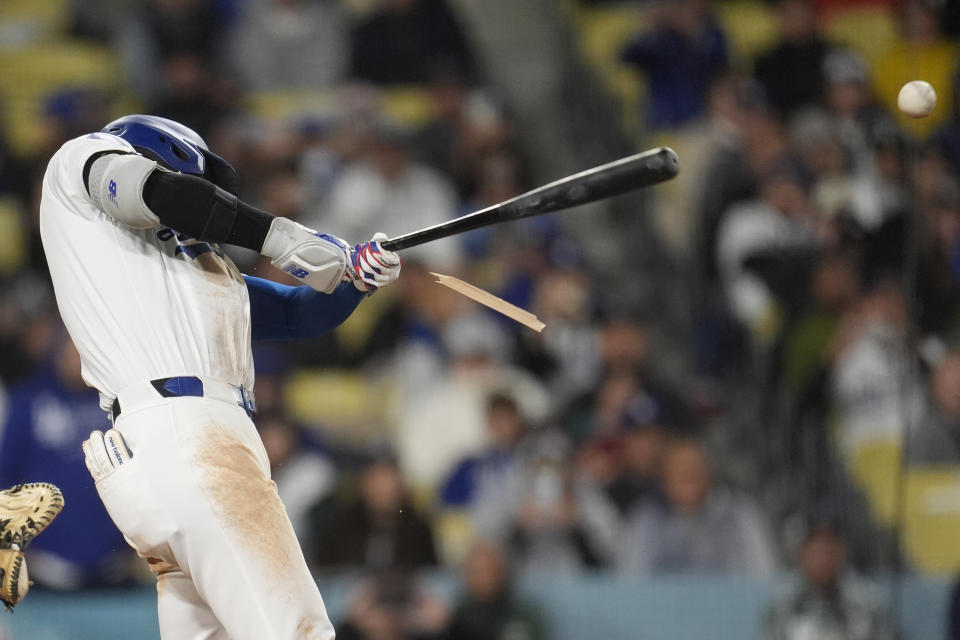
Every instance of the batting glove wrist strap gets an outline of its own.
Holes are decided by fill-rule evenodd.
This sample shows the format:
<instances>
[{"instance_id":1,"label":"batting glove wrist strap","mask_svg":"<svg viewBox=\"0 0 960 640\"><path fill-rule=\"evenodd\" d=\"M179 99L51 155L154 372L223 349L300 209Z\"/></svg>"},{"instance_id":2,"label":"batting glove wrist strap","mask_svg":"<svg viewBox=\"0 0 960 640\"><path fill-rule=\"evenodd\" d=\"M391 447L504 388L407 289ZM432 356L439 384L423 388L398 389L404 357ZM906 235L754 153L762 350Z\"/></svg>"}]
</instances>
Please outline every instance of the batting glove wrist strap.
<instances>
[{"instance_id":1,"label":"batting glove wrist strap","mask_svg":"<svg viewBox=\"0 0 960 640\"><path fill-rule=\"evenodd\" d=\"M279 217L274 219L262 246L261 253L266 256L272 258L271 264L300 280L315 290L325 293L332 293L344 278L348 262L348 247L341 239L324 234L320 234L291 220Z\"/></svg>"}]
</instances>

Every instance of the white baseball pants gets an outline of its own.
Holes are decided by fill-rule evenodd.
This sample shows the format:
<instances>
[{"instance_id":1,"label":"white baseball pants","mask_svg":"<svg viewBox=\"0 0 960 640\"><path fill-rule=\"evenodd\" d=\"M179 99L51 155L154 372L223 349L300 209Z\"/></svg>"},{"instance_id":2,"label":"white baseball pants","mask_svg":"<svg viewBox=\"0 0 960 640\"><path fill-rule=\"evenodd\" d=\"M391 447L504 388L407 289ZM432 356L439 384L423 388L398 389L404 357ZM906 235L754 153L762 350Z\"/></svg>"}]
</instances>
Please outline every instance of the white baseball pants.
<instances>
[{"instance_id":1,"label":"white baseball pants","mask_svg":"<svg viewBox=\"0 0 960 640\"><path fill-rule=\"evenodd\" d=\"M130 449L133 458L97 483L97 489L110 515L128 541L157 573L158 609L161 636L165 640L333 640L335 635L318 588L308 569L292 527L269 474L268 458L253 423L242 408L227 401L196 397L163 398L148 392L120 395L122 411L115 424Z\"/></svg>"}]
</instances>

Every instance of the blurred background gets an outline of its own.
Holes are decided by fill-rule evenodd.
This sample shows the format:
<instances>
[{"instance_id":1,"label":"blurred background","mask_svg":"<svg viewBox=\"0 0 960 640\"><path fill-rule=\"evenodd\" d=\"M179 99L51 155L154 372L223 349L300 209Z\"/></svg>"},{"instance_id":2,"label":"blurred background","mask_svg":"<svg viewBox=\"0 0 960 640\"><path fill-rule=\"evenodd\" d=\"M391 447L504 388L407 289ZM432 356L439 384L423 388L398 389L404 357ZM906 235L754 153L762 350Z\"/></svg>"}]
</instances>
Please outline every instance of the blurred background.
<instances>
[{"instance_id":1,"label":"blurred background","mask_svg":"<svg viewBox=\"0 0 960 640\"><path fill-rule=\"evenodd\" d=\"M59 322L37 229L39 185L48 158L62 143L132 111L167 116L194 128L241 172L243 200L356 243L381 230L394 235L493 204L550 180L660 144L676 149L682 173L669 184L569 212L496 226L405 252L402 280L368 299L342 328L320 341L254 344L260 428L276 481L342 640L530 640L711 638L801 640L960 638L960 397L960 2L931 0L0 0L0 485L46 480L62 487L68 507L28 552L34 590L14 616L0 616L2 640L157 638L154 585L104 513L83 463L79 442L107 420L79 376L79 359ZM457 275L536 313L548 326L538 335L435 285L430 270ZM940 99L930 117L913 121L896 111L897 91L913 78L931 82ZM284 275L250 252L230 253L244 272L283 281Z\"/></svg>"}]
</instances>

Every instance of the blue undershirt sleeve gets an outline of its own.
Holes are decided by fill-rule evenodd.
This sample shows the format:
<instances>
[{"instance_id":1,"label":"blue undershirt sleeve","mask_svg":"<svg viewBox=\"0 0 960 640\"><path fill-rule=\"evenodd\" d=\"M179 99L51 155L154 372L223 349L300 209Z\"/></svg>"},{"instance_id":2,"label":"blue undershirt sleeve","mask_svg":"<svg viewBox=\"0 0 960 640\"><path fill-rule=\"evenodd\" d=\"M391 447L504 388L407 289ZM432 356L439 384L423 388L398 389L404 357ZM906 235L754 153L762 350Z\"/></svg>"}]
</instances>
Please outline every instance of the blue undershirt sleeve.
<instances>
[{"instance_id":1,"label":"blue undershirt sleeve","mask_svg":"<svg viewBox=\"0 0 960 640\"><path fill-rule=\"evenodd\" d=\"M305 286L294 287L280 284L260 278L244 275L250 299L252 334L252 340L274 340L315 338L339 326L354 310L367 294L357 290L351 283L342 283L332 294L324 294Z\"/></svg>"}]
</instances>

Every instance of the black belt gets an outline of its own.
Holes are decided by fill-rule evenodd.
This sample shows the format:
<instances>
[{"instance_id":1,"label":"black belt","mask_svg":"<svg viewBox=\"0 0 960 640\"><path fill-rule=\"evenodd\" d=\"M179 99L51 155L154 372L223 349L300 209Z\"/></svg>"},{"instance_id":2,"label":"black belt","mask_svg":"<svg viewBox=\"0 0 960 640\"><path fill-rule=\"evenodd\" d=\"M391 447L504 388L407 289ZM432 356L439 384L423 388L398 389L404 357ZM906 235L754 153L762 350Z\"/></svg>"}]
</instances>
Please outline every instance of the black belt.
<instances>
[{"instance_id":1,"label":"black belt","mask_svg":"<svg viewBox=\"0 0 960 640\"><path fill-rule=\"evenodd\" d=\"M165 398L176 397L205 397L203 382L200 378L193 376L174 376L176 377L161 378L150 381L151 386L157 391L160 396ZM244 409L251 418L256 415L256 405L253 392L241 386L224 383L233 390L237 405ZM119 398L114 398L111 407L111 413L114 421L121 415L121 409Z\"/></svg>"}]
</instances>

